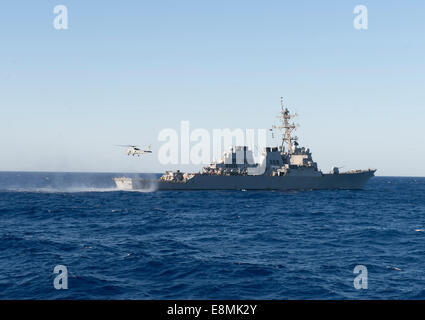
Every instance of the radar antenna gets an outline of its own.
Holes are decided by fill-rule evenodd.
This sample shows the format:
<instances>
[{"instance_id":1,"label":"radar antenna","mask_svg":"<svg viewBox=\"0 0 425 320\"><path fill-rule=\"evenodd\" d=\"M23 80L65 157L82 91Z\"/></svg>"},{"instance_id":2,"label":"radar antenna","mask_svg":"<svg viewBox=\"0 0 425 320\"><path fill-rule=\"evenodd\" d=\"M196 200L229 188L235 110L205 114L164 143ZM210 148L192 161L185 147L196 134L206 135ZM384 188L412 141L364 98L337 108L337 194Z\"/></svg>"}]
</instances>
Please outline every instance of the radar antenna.
<instances>
[{"instance_id":1,"label":"radar antenna","mask_svg":"<svg viewBox=\"0 0 425 320\"><path fill-rule=\"evenodd\" d=\"M294 145L298 145L297 144L298 137L292 136L292 132L298 127L293 123L289 123L289 120L297 116L297 114L291 114L287 108L284 108L283 97L281 97L281 111L277 117L280 119L281 124L277 126L272 126L272 128L283 131L284 129L282 140L281 148L281 152L284 152L284 148L285 144L287 145L288 153L291 154L294 152Z\"/></svg>"}]
</instances>

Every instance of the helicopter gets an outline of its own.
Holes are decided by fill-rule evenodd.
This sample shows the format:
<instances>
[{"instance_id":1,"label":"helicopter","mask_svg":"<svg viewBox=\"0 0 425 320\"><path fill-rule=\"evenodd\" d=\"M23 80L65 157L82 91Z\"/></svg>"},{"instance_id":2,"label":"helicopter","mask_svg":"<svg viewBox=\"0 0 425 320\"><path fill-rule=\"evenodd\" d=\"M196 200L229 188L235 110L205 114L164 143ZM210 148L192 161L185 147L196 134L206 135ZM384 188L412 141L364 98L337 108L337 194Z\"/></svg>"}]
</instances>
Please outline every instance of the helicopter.
<instances>
[{"instance_id":1,"label":"helicopter","mask_svg":"<svg viewBox=\"0 0 425 320\"><path fill-rule=\"evenodd\" d=\"M132 155L133 156L137 155L138 156L149 153L152 153L151 146L152 145L148 145L146 149L142 150L140 146L136 145L116 145L116 146L128 148L126 152L128 156Z\"/></svg>"}]
</instances>

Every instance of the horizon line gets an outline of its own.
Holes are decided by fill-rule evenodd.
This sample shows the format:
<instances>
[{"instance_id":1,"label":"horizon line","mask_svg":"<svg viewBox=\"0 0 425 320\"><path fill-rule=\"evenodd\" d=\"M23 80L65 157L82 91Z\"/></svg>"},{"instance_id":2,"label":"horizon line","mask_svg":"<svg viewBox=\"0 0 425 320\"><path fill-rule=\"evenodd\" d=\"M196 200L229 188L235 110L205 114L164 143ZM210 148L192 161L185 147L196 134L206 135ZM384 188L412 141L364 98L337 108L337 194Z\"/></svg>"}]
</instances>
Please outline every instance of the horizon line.
<instances>
[{"instance_id":1,"label":"horizon line","mask_svg":"<svg viewBox=\"0 0 425 320\"><path fill-rule=\"evenodd\" d=\"M115 173L120 174L162 174L165 172L148 172L150 171L142 172L135 172L113 171L60 171L40 170L36 171L32 170L19 170L21 171L13 170L0 170L0 174L3 173L82 173L91 174L89 173L96 174L111 174ZM425 175L423 176L398 175L376 175L373 177L381 177L398 178L396 177L403 178L425 178Z\"/></svg>"}]
</instances>

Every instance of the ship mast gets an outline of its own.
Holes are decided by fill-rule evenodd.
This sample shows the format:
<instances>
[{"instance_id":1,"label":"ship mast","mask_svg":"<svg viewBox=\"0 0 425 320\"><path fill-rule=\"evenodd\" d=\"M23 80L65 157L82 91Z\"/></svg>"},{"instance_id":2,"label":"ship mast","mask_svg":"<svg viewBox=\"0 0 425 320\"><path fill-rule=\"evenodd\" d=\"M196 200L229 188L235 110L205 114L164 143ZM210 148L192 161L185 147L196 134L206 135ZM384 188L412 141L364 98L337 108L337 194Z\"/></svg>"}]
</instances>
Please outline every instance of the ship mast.
<instances>
[{"instance_id":1,"label":"ship mast","mask_svg":"<svg viewBox=\"0 0 425 320\"><path fill-rule=\"evenodd\" d=\"M296 129L296 125L293 123L289 123L289 120L297 116L297 114L290 114L289 110L283 106L283 97L281 97L281 111L277 117L280 119L281 124L277 126L272 126L273 129L284 130L282 138L281 152L284 152L284 148L285 142L287 145L288 153L291 154L294 152L294 144L298 139L296 136L292 137L292 132Z\"/></svg>"}]
</instances>

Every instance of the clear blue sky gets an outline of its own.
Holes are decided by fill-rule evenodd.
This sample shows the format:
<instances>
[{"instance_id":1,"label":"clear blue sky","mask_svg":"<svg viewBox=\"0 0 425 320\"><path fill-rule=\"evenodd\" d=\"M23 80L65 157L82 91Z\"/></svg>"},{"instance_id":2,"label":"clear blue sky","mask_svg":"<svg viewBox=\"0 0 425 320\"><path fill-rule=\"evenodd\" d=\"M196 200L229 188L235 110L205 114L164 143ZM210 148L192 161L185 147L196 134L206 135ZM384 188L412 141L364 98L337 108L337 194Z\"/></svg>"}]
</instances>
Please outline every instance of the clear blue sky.
<instances>
[{"instance_id":1,"label":"clear blue sky","mask_svg":"<svg viewBox=\"0 0 425 320\"><path fill-rule=\"evenodd\" d=\"M152 144L155 150L160 144L157 140L158 131L167 127L179 129L180 120L189 120L193 128L267 128L275 122L280 96L284 96L289 107L298 112L301 126L297 133L302 144L310 147L320 168L326 171L333 165L355 168L376 167L380 175L425 176L425 35L425 1L328 1L183 1L81 1L72 0L45 1L1 1L0 11L0 170L103 171L138 171L159 172L167 169L159 164L155 155L137 159L129 158L113 144ZM53 29L54 6L59 4L68 6L69 29L60 31ZM367 5L369 15L368 30L353 29L353 8L359 4Z\"/></svg>"}]
</instances>

